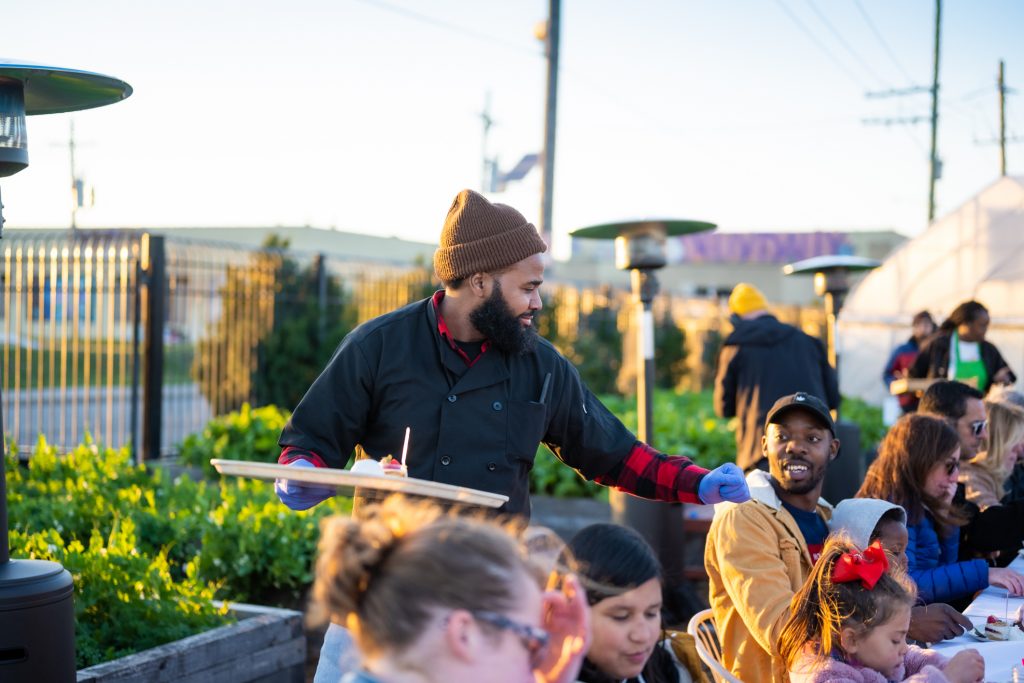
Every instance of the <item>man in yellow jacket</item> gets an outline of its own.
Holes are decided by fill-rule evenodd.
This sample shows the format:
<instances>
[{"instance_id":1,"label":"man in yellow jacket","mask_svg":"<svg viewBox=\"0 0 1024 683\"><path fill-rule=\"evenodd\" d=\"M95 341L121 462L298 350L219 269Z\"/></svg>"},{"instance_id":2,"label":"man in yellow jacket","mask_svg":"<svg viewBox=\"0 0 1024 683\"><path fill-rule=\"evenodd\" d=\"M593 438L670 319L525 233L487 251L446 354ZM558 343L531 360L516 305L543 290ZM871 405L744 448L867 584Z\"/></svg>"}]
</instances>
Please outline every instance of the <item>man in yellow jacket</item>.
<instances>
[{"instance_id":1,"label":"man in yellow jacket","mask_svg":"<svg viewBox=\"0 0 1024 683\"><path fill-rule=\"evenodd\" d=\"M778 635L788 615L790 600L807 578L828 534L827 520L831 517L831 506L819 497L828 465L838 454L839 446L832 417L824 401L810 394L800 392L780 398L768 412L761 446L769 463L769 472L754 470L746 476L752 500L739 504L717 504L705 551L705 564L709 579L709 597L722 647L724 666L743 682L788 681L785 666L777 656Z\"/></svg>"}]
</instances>

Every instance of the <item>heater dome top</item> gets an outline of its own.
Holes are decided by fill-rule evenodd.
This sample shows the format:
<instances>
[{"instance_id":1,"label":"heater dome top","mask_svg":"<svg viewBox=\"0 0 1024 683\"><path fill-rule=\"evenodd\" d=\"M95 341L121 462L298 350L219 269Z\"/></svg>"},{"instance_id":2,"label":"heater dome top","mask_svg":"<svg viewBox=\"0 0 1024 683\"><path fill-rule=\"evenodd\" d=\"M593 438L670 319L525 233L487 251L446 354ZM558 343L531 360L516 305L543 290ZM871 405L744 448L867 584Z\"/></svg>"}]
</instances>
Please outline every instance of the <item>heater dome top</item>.
<instances>
[{"instance_id":1,"label":"heater dome top","mask_svg":"<svg viewBox=\"0 0 1024 683\"><path fill-rule=\"evenodd\" d=\"M111 76L80 70L36 64L21 60L0 58L0 80L15 80L24 84L25 115L50 114L83 110L113 104L129 97L133 91L129 84Z\"/></svg>"}]
</instances>

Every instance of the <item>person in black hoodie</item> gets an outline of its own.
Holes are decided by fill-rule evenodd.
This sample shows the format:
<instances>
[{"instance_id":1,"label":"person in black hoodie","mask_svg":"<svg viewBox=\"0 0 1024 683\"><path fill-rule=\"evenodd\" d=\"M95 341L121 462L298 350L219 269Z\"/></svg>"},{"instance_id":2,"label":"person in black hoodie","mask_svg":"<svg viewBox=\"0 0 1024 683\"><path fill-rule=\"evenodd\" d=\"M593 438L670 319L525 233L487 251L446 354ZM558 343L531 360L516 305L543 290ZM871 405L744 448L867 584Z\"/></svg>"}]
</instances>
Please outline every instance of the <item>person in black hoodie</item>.
<instances>
[{"instance_id":1,"label":"person in black hoodie","mask_svg":"<svg viewBox=\"0 0 1024 683\"><path fill-rule=\"evenodd\" d=\"M785 395L801 392L821 397L832 410L838 409L840 400L837 374L829 363L826 350L822 342L787 324L782 323L769 313L764 295L750 283L738 283L728 298L734 329L725 340L718 356L714 397L715 412L721 417L738 417L736 433L737 464L746 471L756 468L767 469L761 445L763 428L768 411L777 399Z\"/></svg>"}]
</instances>

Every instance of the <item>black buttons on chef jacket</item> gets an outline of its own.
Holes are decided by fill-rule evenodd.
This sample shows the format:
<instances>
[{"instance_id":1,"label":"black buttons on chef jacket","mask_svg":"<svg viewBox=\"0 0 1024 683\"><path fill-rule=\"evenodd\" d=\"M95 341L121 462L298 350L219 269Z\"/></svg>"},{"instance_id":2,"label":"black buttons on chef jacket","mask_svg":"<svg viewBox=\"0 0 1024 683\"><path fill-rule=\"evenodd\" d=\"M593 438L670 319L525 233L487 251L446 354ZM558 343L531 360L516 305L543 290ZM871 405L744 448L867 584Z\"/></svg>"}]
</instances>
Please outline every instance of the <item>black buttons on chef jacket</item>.
<instances>
[{"instance_id":1,"label":"black buttons on chef jacket","mask_svg":"<svg viewBox=\"0 0 1024 683\"><path fill-rule=\"evenodd\" d=\"M493 405L492 406L493 410L498 411L502 410L503 406L503 405L500 401L496 401L491 404Z\"/></svg>"},{"instance_id":2,"label":"black buttons on chef jacket","mask_svg":"<svg viewBox=\"0 0 1024 683\"><path fill-rule=\"evenodd\" d=\"M451 457L447 455L445 455L441 457L440 461L443 466L448 466L451 462Z\"/></svg>"},{"instance_id":3,"label":"black buttons on chef jacket","mask_svg":"<svg viewBox=\"0 0 1024 683\"><path fill-rule=\"evenodd\" d=\"M489 462L487 466L488 471L493 472L497 469L496 463L492 462Z\"/></svg>"},{"instance_id":4,"label":"black buttons on chef jacket","mask_svg":"<svg viewBox=\"0 0 1024 683\"><path fill-rule=\"evenodd\" d=\"M457 400L457 396L453 394L447 397L447 400L451 403L455 403Z\"/></svg>"}]
</instances>

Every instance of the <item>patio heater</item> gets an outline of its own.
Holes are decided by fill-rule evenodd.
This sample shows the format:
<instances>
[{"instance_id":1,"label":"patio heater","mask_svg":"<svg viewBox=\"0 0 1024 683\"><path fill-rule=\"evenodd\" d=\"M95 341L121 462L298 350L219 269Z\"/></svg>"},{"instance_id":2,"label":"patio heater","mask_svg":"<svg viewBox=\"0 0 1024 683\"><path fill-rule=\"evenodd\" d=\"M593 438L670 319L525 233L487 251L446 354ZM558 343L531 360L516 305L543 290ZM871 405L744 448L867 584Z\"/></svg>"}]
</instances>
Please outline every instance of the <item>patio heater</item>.
<instances>
[{"instance_id":1,"label":"patio heater","mask_svg":"<svg viewBox=\"0 0 1024 683\"><path fill-rule=\"evenodd\" d=\"M72 576L60 564L47 561L10 559L6 501L5 459L0 456L0 680L15 682L27 681L58 682L75 680L74 618ZM76 70L0 60L0 177L10 176L28 167L28 158L25 116L67 112L98 107L125 99L133 92L129 84L108 76ZM0 454L4 454L2 414L0 409ZM4 221L0 201L0 238Z\"/></svg>"},{"instance_id":2,"label":"patio heater","mask_svg":"<svg viewBox=\"0 0 1024 683\"><path fill-rule=\"evenodd\" d=\"M849 255L826 255L807 259L784 266L783 271L786 275L813 274L815 293L824 298L826 317L827 349L829 362L839 375L839 355L837 347L837 317L850 287L849 279L851 274L873 269L882 264L877 260ZM841 443L839 457L830 464L821 496L831 503L835 504L854 495L865 477L867 465L866 454L859 448L860 428L854 423L841 420L837 410L836 435Z\"/></svg>"},{"instance_id":3,"label":"patio heater","mask_svg":"<svg viewBox=\"0 0 1024 683\"><path fill-rule=\"evenodd\" d=\"M614 240L616 268L630 271L635 310L637 381L637 438L652 446L654 436L652 402L655 372L654 353L654 324L651 304L658 290L656 270L666 265L666 237L711 230L717 227L713 223L684 220L647 220L599 225L572 231L571 236L579 238ZM685 611L686 598L684 594L684 541L683 521L679 505L645 500L613 490L609 493L614 522L630 526L643 535L657 553L663 567L667 592L666 605L680 617Z\"/></svg>"}]
</instances>

